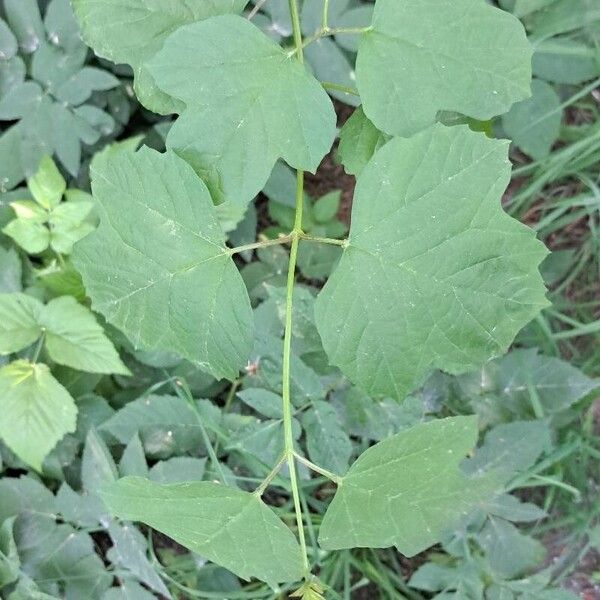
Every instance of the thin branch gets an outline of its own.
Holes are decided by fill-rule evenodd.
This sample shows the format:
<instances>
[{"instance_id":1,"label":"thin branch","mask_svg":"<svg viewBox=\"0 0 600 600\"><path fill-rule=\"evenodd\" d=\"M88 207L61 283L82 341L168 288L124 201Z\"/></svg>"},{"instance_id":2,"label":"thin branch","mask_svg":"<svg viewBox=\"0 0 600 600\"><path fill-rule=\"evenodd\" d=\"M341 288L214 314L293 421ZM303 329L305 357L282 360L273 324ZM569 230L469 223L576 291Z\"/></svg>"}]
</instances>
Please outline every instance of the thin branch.
<instances>
[{"instance_id":1,"label":"thin branch","mask_svg":"<svg viewBox=\"0 0 600 600\"><path fill-rule=\"evenodd\" d=\"M333 482L337 485L341 485L342 478L339 476L317 465L294 451L294 456L299 462L303 464L311 470L325 477Z\"/></svg>"}]
</instances>

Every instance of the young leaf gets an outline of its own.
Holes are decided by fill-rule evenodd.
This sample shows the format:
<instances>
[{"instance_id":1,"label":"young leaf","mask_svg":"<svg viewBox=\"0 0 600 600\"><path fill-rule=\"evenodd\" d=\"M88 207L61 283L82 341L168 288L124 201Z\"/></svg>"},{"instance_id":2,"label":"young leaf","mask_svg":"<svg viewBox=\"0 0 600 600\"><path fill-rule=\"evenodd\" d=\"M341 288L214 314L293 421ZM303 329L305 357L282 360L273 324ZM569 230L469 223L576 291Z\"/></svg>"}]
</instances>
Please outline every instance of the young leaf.
<instances>
[{"instance_id":1,"label":"young leaf","mask_svg":"<svg viewBox=\"0 0 600 600\"><path fill-rule=\"evenodd\" d=\"M134 86L138 99L149 109L162 114L174 112L181 106L178 102L158 89L143 63L159 50L168 36L183 25L206 19L213 16L234 12L242 12L248 0L206 0L199 2L191 2L184 0L73 0L73 8L81 27L84 40L93 48L97 55L119 63L127 63L132 66L135 76Z\"/></svg>"},{"instance_id":2,"label":"young leaf","mask_svg":"<svg viewBox=\"0 0 600 600\"><path fill-rule=\"evenodd\" d=\"M18 360L0 369L0 436L11 450L23 461L40 472L43 460L56 444L65 434L75 431L77 409L72 397L68 393L52 376L47 366L42 364L32 364L23 360Z\"/></svg>"},{"instance_id":3,"label":"young leaf","mask_svg":"<svg viewBox=\"0 0 600 600\"><path fill-rule=\"evenodd\" d=\"M425 423L398 434L375 445L362 454L342 479L336 494L325 515L320 530L319 543L326 550L360 547L386 547L394 545L403 555L412 556L438 542L446 529L452 526L478 502L492 494L496 486L492 478L469 479L462 474L458 467L462 458L475 445L478 433L476 419L472 417L455 417Z\"/></svg>"},{"instance_id":4,"label":"young leaf","mask_svg":"<svg viewBox=\"0 0 600 600\"><path fill-rule=\"evenodd\" d=\"M181 28L167 39L162 50L147 64L150 72L161 89L184 102L187 107L169 132L166 145L178 153L190 163L206 182L215 200L230 200L233 204L244 207L264 186L278 158L282 158L293 167L314 172L334 141L336 119L332 104L324 90L299 62L290 58L286 52L247 20L237 16L225 15Z\"/></svg>"},{"instance_id":5,"label":"young leaf","mask_svg":"<svg viewBox=\"0 0 600 600\"><path fill-rule=\"evenodd\" d=\"M457 373L471 369L494 355L504 353L518 331L546 305L543 283L537 267L547 252L531 230L503 213L499 199L507 184L510 172L505 141L491 140L462 126L448 128L438 124L409 139L395 138L378 151L361 174L356 187L349 242L336 269L317 299L315 310L317 325L330 361L341 369L352 381L372 394L386 394L401 399L421 382L428 371L434 367Z\"/></svg>"},{"instance_id":6,"label":"young leaf","mask_svg":"<svg viewBox=\"0 0 600 600\"><path fill-rule=\"evenodd\" d=\"M30 191L36 201L48 211L58 205L66 189L66 182L58 170L53 160L48 156L44 156L41 161L37 171L27 182Z\"/></svg>"},{"instance_id":7,"label":"young leaf","mask_svg":"<svg viewBox=\"0 0 600 600\"><path fill-rule=\"evenodd\" d=\"M145 146L136 153L118 147L102 152L92 163L92 187L100 218L100 227L76 245L73 257L95 308L126 334L136 347L174 352L207 370L217 378L226 377L233 379L246 362L251 349L253 320L249 299L243 281L225 245L224 235L219 226L208 190L187 164L172 153L161 154Z\"/></svg>"},{"instance_id":8,"label":"young leaf","mask_svg":"<svg viewBox=\"0 0 600 600\"><path fill-rule=\"evenodd\" d=\"M523 27L514 16L478 0L412 0L399 3L395 0L377 0L371 30L364 34L358 50L356 78L365 113L381 131L394 135L409 136L433 123L439 110L456 111L479 120L485 120L507 111L512 104L529 96L532 52Z\"/></svg>"},{"instance_id":9,"label":"young leaf","mask_svg":"<svg viewBox=\"0 0 600 600\"><path fill-rule=\"evenodd\" d=\"M244 579L255 577L268 583L274 588L278 583L299 580L302 573L302 564L299 547L292 533L276 515L256 495L218 484L207 482L167 485L160 485L142 478L127 477L105 488L102 497L111 512L122 519L140 521L169 536L187 548L228 569Z\"/></svg>"},{"instance_id":10,"label":"young leaf","mask_svg":"<svg viewBox=\"0 0 600 600\"><path fill-rule=\"evenodd\" d=\"M553 87L541 80L535 79L532 82L532 97L514 105L509 112L502 117L502 125L506 133L521 150L536 160L540 160L549 154L552 145L559 136L562 116L561 100Z\"/></svg>"}]
</instances>

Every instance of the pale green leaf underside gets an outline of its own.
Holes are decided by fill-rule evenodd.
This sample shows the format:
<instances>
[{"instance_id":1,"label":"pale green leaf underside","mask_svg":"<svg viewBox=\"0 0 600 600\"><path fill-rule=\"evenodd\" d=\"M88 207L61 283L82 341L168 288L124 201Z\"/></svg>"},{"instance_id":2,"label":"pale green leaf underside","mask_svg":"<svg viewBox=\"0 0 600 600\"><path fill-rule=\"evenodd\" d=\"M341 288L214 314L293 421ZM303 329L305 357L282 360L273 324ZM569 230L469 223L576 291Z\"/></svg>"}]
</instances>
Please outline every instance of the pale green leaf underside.
<instances>
[{"instance_id":1,"label":"pale green leaf underside","mask_svg":"<svg viewBox=\"0 0 600 600\"><path fill-rule=\"evenodd\" d=\"M239 273L224 244L224 235L218 224L211 198L206 187L187 164L173 153L161 154L145 146L136 153L116 147L96 156L91 168L93 192L101 222L99 228L75 246L73 258L95 309L126 334L137 348L174 352L211 372L216 377L234 377L246 361L252 346L253 318L248 295Z\"/></svg>"},{"instance_id":2,"label":"pale green leaf underside","mask_svg":"<svg viewBox=\"0 0 600 600\"><path fill-rule=\"evenodd\" d=\"M302 574L302 564L299 545L291 531L257 495L211 482L188 483L169 485L161 485L142 478L127 477L105 488L101 496L111 512L122 519L140 521L169 536L187 548L228 569L244 579L257 578L275 587L278 583L299 580Z\"/></svg>"},{"instance_id":3,"label":"pale green leaf underside","mask_svg":"<svg viewBox=\"0 0 600 600\"><path fill-rule=\"evenodd\" d=\"M492 479L469 479L460 472L459 463L476 442L478 433L476 417L455 417L421 424L376 444L361 455L343 478L323 520L320 530L319 543L326 550L360 547L385 547L394 546L404 555L413 556L439 541L446 530L467 514L477 503L492 493L496 486Z\"/></svg>"},{"instance_id":4,"label":"pale green leaf underside","mask_svg":"<svg viewBox=\"0 0 600 600\"><path fill-rule=\"evenodd\" d=\"M81 27L83 38L94 50L97 55L119 63L129 63L134 70L136 95L148 109L164 114L174 112L182 106L176 101L160 91L143 65L144 61L152 57L162 46L167 36L183 25L206 19L212 16L234 12L241 12L247 4L247 0L72 0L74 11Z\"/></svg>"},{"instance_id":5,"label":"pale green leaf underside","mask_svg":"<svg viewBox=\"0 0 600 600\"><path fill-rule=\"evenodd\" d=\"M408 136L430 125L440 110L456 111L476 119L485 120L507 111L513 103L529 96L529 84L531 77L531 49L522 26L515 17L480 0L378 0L375 6L372 30L363 35L358 52L356 78L365 113L379 129L387 133Z\"/></svg>"},{"instance_id":6,"label":"pale green leaf underside","mask_svg":"<svg viewBox=\"0 0 600 600\"><path fill-rule=\"evenodd\" d=\"M166 40L163 48L147 65L158 86L164 91L184 102L187 108L176 121L167 138L167 145L188 161L206 182L215 200L219 202L227 200L238 206L245 206L264 186L278 158L299 169L314 171L333 143L336 119L332 104L323 88L297 59L289 55L246 19L232 15L225 15L180 28Z\"/></svg>"},{"instance_id":7,"label":"pale green leaf underside","mask_svg":"<svg viewBox=\"0 0 600 600\"><path fill-rule=\"evenodd\" d=\"M340 368L352 381L370 393L390 395L400 399L417 386L429 370L436 367L456 374L468 370L505 351L518 331L546 305L545 290L537 268L547 251L530 229L509 217L501 208L500 198L509 180L510 168L507 158L507 142L489 139L462 126L448 128L438 124L409 139L395 138L376 153L357 180L349 242L334 273L318 296L315 311L318 329L331 362Z\"/></svg>"},{"instance_id":8,"label":"pale green leaf underside","mask_svg":"<svg viewBox=\"0 0 600 600\"><path fill-rule=\"evenodd\" d=\"M32 364L23 360L18 360L0 369L0 437L19 458L29 465L40 471L45 457L64 435L75 430L77 409L73 400L65 388L55 380L47 366L42 364Z\"/></svg>"}]
</instances>

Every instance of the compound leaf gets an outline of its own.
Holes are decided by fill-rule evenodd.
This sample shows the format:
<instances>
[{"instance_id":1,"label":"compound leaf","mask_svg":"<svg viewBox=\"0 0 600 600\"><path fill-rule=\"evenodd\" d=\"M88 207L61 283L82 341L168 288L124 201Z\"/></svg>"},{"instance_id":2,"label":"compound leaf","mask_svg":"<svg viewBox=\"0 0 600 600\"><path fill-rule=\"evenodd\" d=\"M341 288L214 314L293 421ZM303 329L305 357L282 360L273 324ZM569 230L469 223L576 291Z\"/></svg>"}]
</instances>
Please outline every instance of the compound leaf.
<instances>
[{"instance_id":1,"label":"compound leaf","mask_svg":"<svg viewBox=\"0 0 600 600\"><path fill-rule=\"evenodd\" d=\"M529 84L531 77L531 49L522 26L514 16L478 0L410 0L399 3L395 0L376 0L372 29L364 34L359 46L356 77L365 113L379 129L389 134L408 136L432 124L439 110L456 111L479 120L487 120L508 110L513 103L529 96Z\"/></svg>"},{"instance_id":2,"label":"compound leaf","mask_svg":"<svg viewBox=\"0 0 600 600\"><path fill-rule=\"evenodd\" d=\"M299 545L291 532L277 516L256 495L223 485L207 482L161 485L143 478L126 477L105 488L102 497L111 512L122 519L140 521L169 536L187 548L230 570L243 579L254 577L264 581L275 587L277 583L299 580L303 571Z\"/></svg>"},{"instance_id":3,"label":"compound leaf","mask_svg":"<svg viewBox=\"0 0 600 600\"><path fill-rule=\"evenodd\" d=\"M148 350L163 350L177 353L209 371L216 377L234 378L251 353L253 319L249 299L243 282L227 248L208 190L187 164L173 153L161 154L145 146L136 153L118 147L103 152L91 163L92 187L100 219L100 227L75 246L73 259L95 308L126 334L135 346Z\"/></svg>"},{"instance_id":4,"label":"compound leaf","mask_svg":"<svg viewBox=\"0 0 600 600\"><path fill-rule=\"evenodd\" d=\"M178 107L178 102L158 89L143 63L154 55L162 46L167 37L181 26L214 16L231 12L241 12L248 0L204 0L200 2L192 2L185 0L73 0L73 7L81 28L83 37L87 44L91 46L98 55L118 63L127 63L132 66L135 76L134 86L138 98L148 109L164 114L175 112Z\"/></svg>"},{"instance_id":5,"label":"compound leaf","mask_svg":"<svg viewBox=\"0 0 600 600\"><path fill-rule=\"evenodd\" d=\"M33 364L23 360L18 360L0 369L0 436L10 449L23 461L37 470L41 471L43 459L64 435L75 430L77 410L74 401L65 388L58 383L51 374L49 368L43 364Z\"/></svg>"},{"instance_id":6,"label":"compound leaf","mask_svg":"<svg viewBox=\"0 0 600 600\"><path fill-rule=\"evenodd\" d=\"M501 210L500 197L510 178L506 141L490 140L462 126L448 128L438 124L409 139L395 138L378 151L359 177L356 188L349 240L338 266L317 299L315 310L317 325L330 360L354 382L371 394L390 395L400 399L417 386L433 366L454 373L464 372L505 351L518 331L546 305L542 280L537 267L547 252L531 230L509 217Z\"/></svg>"},{"instance_id":7,"label":"compound leaf","mask_svg":"<svg viewBox=\"0 0 600 600\"><path fill-rule=\"evenodd\" d=\"M264 186L278 158L282 158L292 166L303 170L314 171L333 143L336 119L332 104L324 90L303 66L246 19L232 15L225 15L180 28L167 39L162 50L147 64L150 72L161 89L184 102L187 108L175 123L167 139L167 145L187 160L206 182L216 201L230 200L234 205L244 207Z\"/></svg>"},{"instance_id":8,"label":"compound leaf","mask_svg":"<svg viewBox=\"0 0 600 600\"><path fill-rule=\"evenodd\" d=\"M322 522L319 539L320 546L328 550L362 547L388 547L393 545L404 555L413 556L439 541L446 529L453 525L480 501L493 493L496 485L492 478L468 479L458 469L461 460L477 441L477 423L475 417L454 417L421 424L376 444L361 455L344 476Z\"/></svg>"}]
</instances>

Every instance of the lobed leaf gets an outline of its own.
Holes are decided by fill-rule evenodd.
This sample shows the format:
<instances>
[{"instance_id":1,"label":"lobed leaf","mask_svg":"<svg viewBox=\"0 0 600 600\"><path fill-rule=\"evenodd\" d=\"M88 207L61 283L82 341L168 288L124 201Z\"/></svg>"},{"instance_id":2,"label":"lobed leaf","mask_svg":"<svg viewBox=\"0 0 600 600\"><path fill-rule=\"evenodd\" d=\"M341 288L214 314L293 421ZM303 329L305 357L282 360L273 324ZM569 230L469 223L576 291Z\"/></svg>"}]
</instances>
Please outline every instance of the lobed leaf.
<instances>
[{"instance_id":1,"label":"lobed leaf","mask_svg":"<svg viewBox=\"0 0 600 600\"><path fill-rule=\"evenodd\" d=\"M264 186L278 158L299 169L314 171L333 143L336 119L332 104L324 90L303 66L246 19L231 15L223 15L180 28L167 39L162 50L146 65L161 89L185 103L186 107L168 134L167 146L187 160L207 184L215 201L228 200L244 209L248 203Z\"/></svg>"},{"instance_id":2,"label":"lobed leaf","mask_svg":"<svg viewBox=\"0 0 600 600\"><path fill-rule=\"evenodd\" d=\"M278 583L299 580L302 574L302 564L299 546L292 533L276 515L256 495L233 488L209 482L162 485L141 478L127 477L105 488L102 496L110 511L122 519L140 521L169 536L187 548L228 569L243 579L254 577L267 582L274 588Z\"/></svg>"},{"instance_id":3,"label":"lobed leaf","mask_svg":"<svg viewBox=\"0 0 600 600\"><path fill-rule=\"evenodd\" d=\"M409 136L433 123L439 110L456 111L479 120L487 120L508 110L512 104L529 96L532 52L523 27L514 16L478 0L405 0L400 3L396 0L377 0L371 30L362 35L357 58L356 78L365 113L381 131L394 135Z\"/></svg>"},{"instance_id":4,"label":"lobed leaf","mask_svg":"<svg viewBox=\"0 0 600 600\"><path fill-rule=\"evenodd\" d=\"M97 55L117 63L127 63L132 66L135 76L134 86L136 94L144 106L152 111L164 114L175 112L181 105L173 98L159 90L143 63L153 56L162 46L167 37L183 25L206 19L213 16L233 12L242 12L248 0L203 0L199 3L182 0L73 0L73 9L81 27L83 37L86 43L93 48Z\"/></svg>"},{"instance_id":5,"label":"lobed leaf","mask_svg":"<svg viewBox=\"0 0 600 600\"><path fill-rule=\"evenodd\" d=\"M448 128L438 124L409 139L395 138L376 153L357 181L349 240L337 268L317 298L315 309L317 325L330 361L367 392L394 396L399 400L421 383L428 370L436 367L456 374L468 370L505 351L518 331L546 305L542 280L537 267L547 252L531 230L503 213L499 200L510 176L506 142L491 140L462 126Z\"/></svg>"},{"instance_id":6,"label":"lobed leaf","mask_svg":"<svg viewBox=\"0 0 600 600\"><path fill-rule=\"evenodd\" d=\"M373 446L362 454L343 477L334 498L326 512L320 530L319 543L326 550L365 547L385 548L394 545L403 555L412 556L440 541L445 531L467 514L477 503L493 494L497 483L491 478L468 479L459 469L459 462L475 444L478 432L476 417L456 417L437 420L415 426Z\"/></svg>"},{"instance_id":7,"label":"lobed leaf","mask_svg":"<svg viewBox=\"0 0 600 600\"><path fill-rule=\"evenodd\" d=\"M97 155L91 166L93 192L100 218L100 227L75 246L73 260L81 274L94 308L128 336L136 348L174 352L207 370L217 378L226 377L233 379L250 354L253 329L252 313L246 289L228 250L208 190L187 164L173 153L161 154L145 146L136 153L117 147Z\"/></svg>"}]
</instances>

